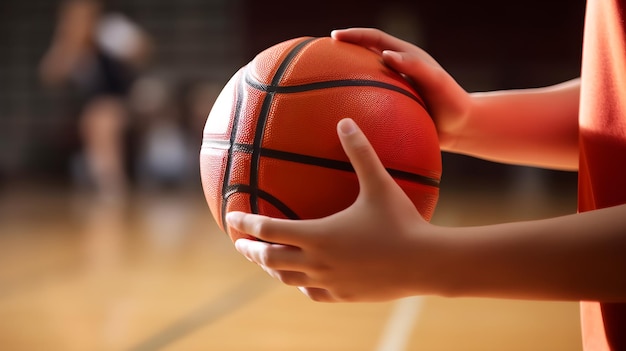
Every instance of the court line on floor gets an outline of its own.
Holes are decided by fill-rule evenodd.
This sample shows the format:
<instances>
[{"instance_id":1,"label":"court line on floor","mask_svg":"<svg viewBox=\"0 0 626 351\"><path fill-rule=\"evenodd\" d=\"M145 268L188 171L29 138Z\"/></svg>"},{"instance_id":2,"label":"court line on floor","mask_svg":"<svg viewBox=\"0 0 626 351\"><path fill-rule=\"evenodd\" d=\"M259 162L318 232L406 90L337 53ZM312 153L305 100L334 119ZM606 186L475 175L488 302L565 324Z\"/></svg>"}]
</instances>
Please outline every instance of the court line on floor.
<instances>
[{"instance_id":1,"label":"court line on floor","mask_svg":"<svg viewBox=\"0 0 626 351\"><path fill-rule=\"evenodd\" d=\"M393 309L386 324L377 347L374 351L401 351L406 350L408 342L415 324L420 314L424 298L422 297L407 297L399 300L395 302Z\"/></svg>"},{"instance_id":2,"label":"court line on floor","mask_svg":"<svg viewBox=\"0 0 626 351\"><path fill-rule=\"evenodd\" d=\"M275 282L262 273L257 273L250 277L246 278L242 282L226 292L218 298L211 301L200 307L181 319L174 322L157 333L129 349L131 351L153 351L162 349L166 346L184 337L199 328L211 323L241 307L259 297L266 291L275 286Z\"/></svg>"}]
</instances>

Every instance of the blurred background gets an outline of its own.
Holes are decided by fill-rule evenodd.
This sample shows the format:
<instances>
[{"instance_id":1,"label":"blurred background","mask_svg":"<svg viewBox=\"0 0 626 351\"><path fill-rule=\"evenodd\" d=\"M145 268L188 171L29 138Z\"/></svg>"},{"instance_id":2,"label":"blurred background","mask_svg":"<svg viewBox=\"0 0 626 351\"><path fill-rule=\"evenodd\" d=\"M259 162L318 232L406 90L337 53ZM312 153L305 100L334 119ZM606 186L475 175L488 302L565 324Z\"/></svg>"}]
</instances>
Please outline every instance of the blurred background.
<instances>
[{"instance_id":1,"label":"blurred background","mask_svg":"<svg viewBox=\"0 0 626 351\"><path fill-rule=\"evenodd\" d=\"M148 350L165 349L198 350L384 350L385 323L393 314L395 304L332 306L311 304L295 291L277 284L236 254L226 236L216 228L203 198L197 165L202 129L215 97L232 74L263 49L296 36L327 36L332 29L356 26L377 27L424 48L469 91L538 87L578 77L585 1L570 0L509 2L490 0L464 1L352 0L297 3L292 1L212 0L107 0L103 1L3 0L0 4L0 312L0 344L11 350ZM406 331L405 349L447 350L470 349L579 350L576 304L426 299L417 322ZM433 221L446 225L468 225L546 217L575 211L576 173L507 166L458 155L444 154L440 204ZM308 324L297 315L315 316ZM242 327L249 332L247 339L238 334Z\"/></svg>"},{"instance_id":2,"label":"blurred background","mask_svg":"<svg viewBox=\"0 0 626 351\"><path fill-rule=\"evenodd\" d=\"M202 126L215 95L235 70L252 59L256 53L280 41L299 36L327 36L331 29L354 26L376 26L425 48L469 91L542 86L577 77L579 70L584 1L554 1L547 3L538 0L510 5L491 0L468 3L456 1L321 1L297 10L291 1L279 0L268 2L236 0L183 0L174 2L138 0L105 0L101 15L122 14L148 36L152 47L134 81L125 83L123 94L132 103L127 121L125 150L126 172L136 184L159 172L148 165L151 155L150 132L159 119L170 119L184 137L188 155L197 151ZM80 140L76 127L86 88L73 84L70 78L47 86L41 73L44 57L50 50L59 27L61 2L54 0L5 1L0 6L0 75L2 92L0 96L0 173L4 182L29 180L64 183L75 180L80 170L78 155ZM446 154L446 181L459 176L513 178L518 170ZM185 178L184 183L198 183L194 154L176 176ZM108 36L124 50L132 50L131 40L113 39L126 34L113 28ZM83 68L76 65L73 74Z\"/></svg>"}]
</instances>

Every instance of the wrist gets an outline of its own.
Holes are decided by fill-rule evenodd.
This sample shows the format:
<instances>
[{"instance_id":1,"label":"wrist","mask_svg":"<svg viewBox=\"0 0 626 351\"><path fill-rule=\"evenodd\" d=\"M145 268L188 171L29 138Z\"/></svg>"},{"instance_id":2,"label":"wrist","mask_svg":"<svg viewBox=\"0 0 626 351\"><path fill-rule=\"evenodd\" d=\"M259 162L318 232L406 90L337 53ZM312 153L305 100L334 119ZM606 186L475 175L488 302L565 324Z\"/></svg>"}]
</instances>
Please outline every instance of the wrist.
<instances>
[{"instance_id":1,"label":"wrist","mask_svg":"<svg viewBox=\"0 0 626 351\"><path fill-rule=\"evenodd\" d=\"M472 94L462 93L452 106L448 106L445 111L438 112L434 110L433 114L437 130L441 151L458 152L463 147L459 145L463 138L463 135L467 133L467 127L472 116L478 108L478 103Z\"/></svg>"},{"instance_id":2,"label":"wrist","mask_svg":"<svg viewBox=\"0 0 626 351\"><path fill-rule=\"evenodd\" d=\"M418 228L408 249L411 254L411 261L407 266L411 272L411 276L405 281L410 282L408 295L432 295L450 297L463 295L464 278L462 256L462 250L456 242L458 237L456 228L428 224L428 229L422 227Z\"/></svg>"}]
</instances>

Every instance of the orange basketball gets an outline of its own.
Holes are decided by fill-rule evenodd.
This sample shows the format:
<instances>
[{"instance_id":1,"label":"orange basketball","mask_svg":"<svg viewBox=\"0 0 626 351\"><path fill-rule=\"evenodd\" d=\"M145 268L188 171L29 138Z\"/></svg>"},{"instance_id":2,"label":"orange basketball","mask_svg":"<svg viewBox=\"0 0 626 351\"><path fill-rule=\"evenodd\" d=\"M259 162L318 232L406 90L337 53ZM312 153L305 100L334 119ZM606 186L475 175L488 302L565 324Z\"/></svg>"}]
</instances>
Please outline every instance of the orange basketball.
<instances>
[{"instance_id":1,"label":"orange basketball","mask_svg":"<svg viewBox=\"0 0 626 351\"><path fill-rule=\"evenodd\" d=\"M354 119L372 144L385 167L410 198L424 218L430 220L438 199L441 174L441 155L436 129L421 99L407 81L384 65L379 55L359 46L325 37L302 37L283 42L264 50L232 77L222 90L207 118L200 155L200 166L203 191L212 214L220 227L225 230L225 213L235 210L281 218L308 219L324 217L344 209L354 203L359 191L357 176L343 150L336 132L337 122L346 116ZM233 241L243 235L239 233L228 233Z\"/></svg>"}]
</instances>

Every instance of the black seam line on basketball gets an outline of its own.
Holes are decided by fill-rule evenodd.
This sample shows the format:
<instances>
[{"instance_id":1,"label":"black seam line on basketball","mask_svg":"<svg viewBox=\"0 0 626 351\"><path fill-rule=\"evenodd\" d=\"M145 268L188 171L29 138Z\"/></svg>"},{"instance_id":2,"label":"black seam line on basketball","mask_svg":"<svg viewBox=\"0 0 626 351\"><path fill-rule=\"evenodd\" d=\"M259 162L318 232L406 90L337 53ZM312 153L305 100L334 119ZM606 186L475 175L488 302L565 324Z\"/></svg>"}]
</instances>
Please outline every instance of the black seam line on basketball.
<instances>
[{"instance_id":1,"label":"black seam line on basketball","mask_svg":"<svg viewBox=\"0 0 626 351\"><path fill-rule=\"evenodd\" d=\"M296 212L291 209L287 205L271 194L267 192L260 189L255 189L258 193L257 195L260 199L264 200L269 203L283 213L287 218L292 219L300 219ZM244 184L234 184L229 186L223 196L227 199L231 196L237 193L244 193L251 194L252 190L251 186Z\"/></svg>"},{"instance_id":2,"label":"black seam line on basketball","mask_svg":"<svg viewBox=\"0 0 626 351\"><path fill-rule=\"evenodd\" d=\"M392 84L373 80L353 79L346 79L317 82L299 85L287 86L267 85L256 80L249 75L246 75L245 80L247 84L256 89L264 92L284 94L304 92L306 91L332 88L349 87L372 87L390 90L404 95L419 103L425 110L426 107L422 100L409 91Z\"/></svg>"},{"instance_id":3,"label":"black seam line on basketball","mask_svg":"<svg viewBox=\"0 0 626 351\"><path fill-rule=\"evenodd\" d=\"M253 151L253 146L249 144L234 143L232 146L228 140L215 139L205 138L203 140L201 149L207 149L228 150L237 151L251 154Z\"/></svg>"},{"instance_id":4,"label":"black seam line on basketball","mask_svg":"<svg viewBox=\"0 0 626 351\"><path fill-rule=\"evenodd\" d=\"M266 157L298 163L312 165L320 167L345 171L354 172L352 165L348 162L300 154L278 150L265 148L261 148L259 152L262 157ZM415 173L390 168L386 168L389 174L396 178L424 185L436 187L440 187L440 180L437 178ZM253 153L253 145L235 143L231 148L233 152ZM227 142L220 140L213 141L211 140L204 140L203 147L211 148L214 144L219 149L223 148Z\"/></svg>"},{"instance_id":5,"label":"black seam line on basketball","mask_svg":"<svg viewBox=\"0 0 626 351\"><path fill-rule=\"evenodd\" d=\"M424 109L425 107L423 101L410 92L395 85L373 80L349 79L318 82L300 85L288 86L280 86L263 84L255 80L250 75L245 75L246 83L255 89L267 92L286 94L303 92L307 91L341 87L375 87L394 91L402 94L410 98L420 104Z\"/></svg>"},{"instance_id":6,"label":"black seam line on basketball","mask_svg":"<svg viewBox=\"0 0 626 351\"><path fill-rule=\"evenodd\" d=\"M277 159L326 168L352 172L355 172L353 167L350 162L330 159L288 152L277 150L262 148L261 152L261 156ZM439 179L423 175L390 168L386 168L389 174L395 178L409 181L429 186L439 187L440 181ZM238 147L239 150L245 152L245 147Z\"/></svg>"},{"instance_id":7,"label":"black seam line on basketball","mask_svg":"<svg viewBox=\"0 0 626 351\"><path fill-rule=\"evenodd\" d=\"M263 100L260 112L258 117L253 144L253 151L251 156L250 173L250 181L251 191L249 199L250 203L250 211L253 213L258 213L258 198L259 194L258 185L258 176L260 160L260 153L257 151L260 150L269 113L272 100L275 94L274 92L268 92ZM285 57L280 64L271 81L273 85L277 85L285 74L289 65L296 56L305 46L318 38L306 38L295 45ZM249 75L248 69L246 69L245 76Z\"/></svg>"},{"instance_id":8,"label":"black seam line on basketball","mask_svg":"<svg viewBox=\"0 0 626 351\"><path fill-rule=\"evenodd\" d=\"M232 169L232 159L234 150L229 147L223 179L221 194L222 194L221 209L221 225L228 234L228 229L225 218L228 200L224 195L230 181ZM228 144L232 146L235 142L238 129L239 120L241 115L242 107L242 101L244 80L242 79L243 73L238 82L237 87L236 103L231 131Z\"/></svg>"},{"instance_id":9,"label":"black seam line on basketball","mask_svg":"<svg viewBox=\"0 0 626 351\"><path fill-rule=\"evenodd\" d=\"M245 153L252 154L253 150L253 146L249 144L234 143L232 146L229 141L223 140L216 140L204 138L202 144L202 149L207 149L230 150L233 152L237 151Z\"/></svg>"},{"instance_id":10,"label":"black seam line on basketball","mask_svg":"<svg viewBox=\"0 0 626 351\"><path fill-rule=\"evenodd\" d=\"M290 64L298 53L307 45L313 41L320 39L312 37L313 38L306 38L292 48L290 52L289 52L281 63L273 77L271 83L272 87L278 85L285 73Z\"/></svg>"}]
</instances>

